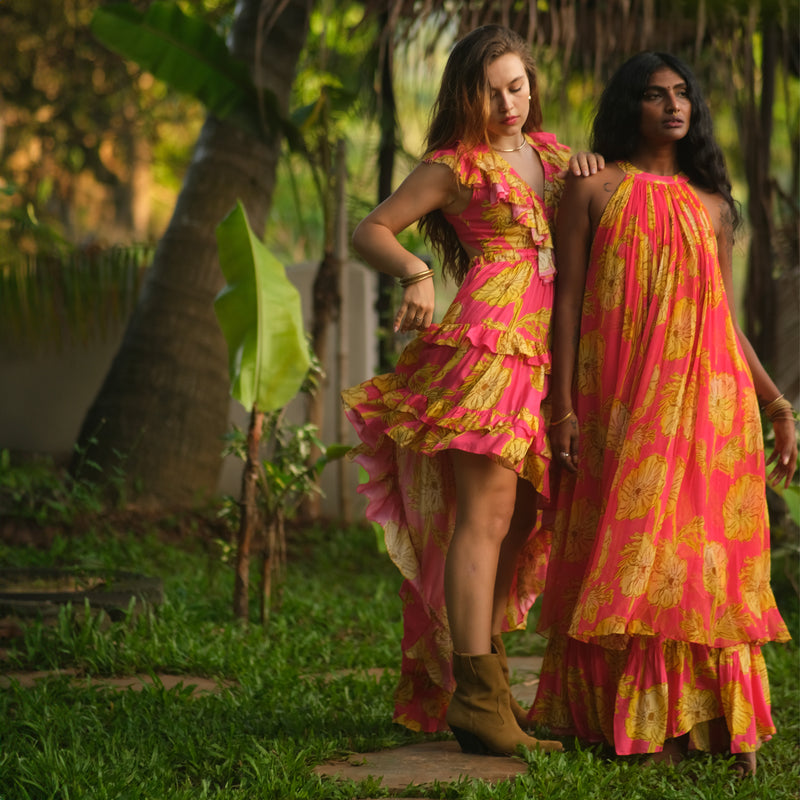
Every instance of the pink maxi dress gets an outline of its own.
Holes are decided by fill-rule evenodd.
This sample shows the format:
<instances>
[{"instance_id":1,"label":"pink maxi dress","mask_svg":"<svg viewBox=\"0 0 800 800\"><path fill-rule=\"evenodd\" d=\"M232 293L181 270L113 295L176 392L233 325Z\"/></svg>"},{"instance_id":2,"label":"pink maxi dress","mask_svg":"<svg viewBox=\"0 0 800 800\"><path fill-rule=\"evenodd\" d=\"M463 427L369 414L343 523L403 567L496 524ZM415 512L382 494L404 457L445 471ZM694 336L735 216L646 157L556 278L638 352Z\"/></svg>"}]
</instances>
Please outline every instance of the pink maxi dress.
<instances>
[{"instance_id":1,"label":"pink maxi dress","mask_svg":"<svg viewBox=\"0 0 800 800\"><path fill-rule=\"evenodd\" d=\"M762 643L789 639L770 587L770 554L761 423L752 377L733 326L720 271L715 236L707 210L684 176L657 177L620 163L627 174L606 207L592 245L583 306L575 391L575 410L581 427L580 464L577 476L561 476L551 556L538 629L550 637L531 719L549 726L554 733L613 745L619 755L660 751L666 739L689 733L692 748L714 750L710 720L725 718L733 752L752 752L774 732Z\"/></svg>"},{"instance_id":2,"label":"pink maxi dress","mask_svg":"<svg viewBox=\"0 0 800 800\"><path fill-rule=\"evenodd\" d=\"M394 720L414 730L430 732L446 729L445 712L453 690L452 649L444 598L444 564L453 529L456 503L449 449L484 454L517 473L547 498L550 454L541 407L549 371L548 337L553 295L554 264L551 226L569 153L550 133L535 133L526 136L542 160L545 179L544 198L538 197L501 157L484 145L461 154L451 148L427 156L425 162L447 165L472 192L471 202L461 214L446 216L466 248L479 252L441 322L420 333L402 352L394 373L380 375L342 393L345 410L361 440L352 457L367 470L368 480L358 488L367 497L367 517L383 527L388 552L404 576L401 591L404 627L400 681L396 691ZM543 586L550 537L531 520L531 535L520 557L506 616L506 629L524 628L527 613Z\"/></svg>"}]
</instances>

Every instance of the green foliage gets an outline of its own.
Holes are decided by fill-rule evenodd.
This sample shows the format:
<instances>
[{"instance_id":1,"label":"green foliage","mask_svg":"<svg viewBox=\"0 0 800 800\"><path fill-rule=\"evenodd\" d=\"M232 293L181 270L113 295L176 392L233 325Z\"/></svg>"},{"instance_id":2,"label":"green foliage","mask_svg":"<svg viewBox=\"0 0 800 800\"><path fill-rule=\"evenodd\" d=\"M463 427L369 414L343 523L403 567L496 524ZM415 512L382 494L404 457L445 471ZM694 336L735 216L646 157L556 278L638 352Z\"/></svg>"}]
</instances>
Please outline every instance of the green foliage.
<instances>
[{"instance_id":1,"label":"green foliage","mask_svg":"<svg viewBox=\"0 0 800 800\"><path fill-rule=\"evenodd\" d=\"M246 65L232 57L224 39L203 19L185 14L175 2L152 2L143 14L132 3L116 2L101 6L94 13L91 26L92 33L111 50L134 62L176 90L195 97L217 116L224 118L241 106L255 107L255 91Z\"/></svg>"},{"instance_id":2,"label":"green foliage","mask_svg":"<svg viewBox=\"0 0 800 800\"><path fill-rule=\"evenodd\" d=\"M77 448L77 466L72 474L55 469L51 459L47 458L25 463L13 464L9 449L1 449L0 454L0 514L41 526L71 526L79 517L98 514L104 509L109 494L121 499L124 482L123 458L119 457L119 464L109 475Z\"/></svg>"},{"instance_id":3,"label":"green foliage","mask_svg":"<svg viewBox=\"0 0 800 800\"><path fill-rule=\"evenodd\" d=\"M377 551L369 528L314 528L297 532L291 541L283 603L271 616L268 627L242 626L229 619L233 571L220 564L217 549L201 537L188 537L178 546L170 531L111 535L95 532L79 538L57 538L48 551L0 545L0 561L25 566L126 566L134 571L163 577L166 599L164 605L114 621L66 607L52 624L31 620L24 622L25 638L11 642L2 661L5 672L21 669L62 670L26 689L14 681L0 692L3 746L0 750L0 794L10 798L83 797L135 800L248 800L262 798L305 800L351 800L390 796L375 779L339 783L313 775L313 768L322 761L425 740L391 723L401 632L400 576L392 563ZM799 651L796 644L765 647L778 734L759 751L759 772L753 780L734 780L725 759L694 755L675 770L662 765L643 770L639 759L608 759L596 749L572 746L566 754L527 754L528 771L513 782L488 783L467 779L404 794L451 800L609 800L616 797L637 800L788 800L795 798L800 772L796 751L800 727ZM149 675L155 681L137 691L117 691L103 686L103 677ZM212 693L193 693L192 688L204 676L228 687ZM160 675L183 675L183 684L168 689ZM384 671L376 678L366 672L375 667ZM63 670L78 670L74 680Z\"/></svg>"},{"instance_id":4,"label":"green foliage","mask_svg":"<svg viewBox=\"0 0 800 800\"><path fill-rule=\"evenodd\" d=\"M0 252L4 254L57 252L61 240L106 242L112 229L116 241L132 235L126 213L131 191L132 165L153 159L161 178L159 186L175 180L175 168L183 170L198 127L199 107L170 93L99 44L88 28L98 0L36 0L3 0L0 15L0 82L2 86L3 158L0 164L0 183L15 187L14 196L0 197L0 205L7 218L0 226ZM169 139L172 153L181 153L181 163L165 165L160 155L164 139ZM158 229L163 209L155 208L152 229ZM206 14L219 21L222 11L209 9Z\"/></svg>"},{"instance_id":5,"label":"green foliage","mask_svg":"<svg viewBox=\"0 0 800 800\"><path fill-rule=\"evenodd\" d=\"M286 424L285 409L278 409L263 415L260 437L262 455L258 464L257 481L259 510L268 527L276 522L282 531L284 521L293 519L302 502L320 491L318 480L326 464L343 457L350 450L350 446L337 444L326 446L317 436L318 428L311 423ZM246 463L248 448L248 433L236 426L227 436L223 456L232 455ZM309 346L307 351L310 361L309 370L300 389L301 394L310 395L316 391L322 374L320 362ZM238 526L240 507L232 498L226 498L220 516L229 521L232 528ZM283 540L280 544L281 551L286 548Z\"/></svg>"},{"instance_id":6,"label":"green foliage","mask_svg":"<svg viewBox=\"0 0 800 800\"><path fill-rule=\"evenodd\" d=\"M152 256L152 247L142 245L137 246L103 249L77 249L68 246L57 256L22 256L12 250L6 262L0 255L0 340L9 352L20 352L27 355L37 351L58 351L66 347L106 340L120 329L135 306L146 269Z\"/></svg>"},{"instance_id":7,"label":"green foliage","mask_svg":"<svg viewBox=\"0 0 800 800\"><path fill-rule=\"evenodd\" d=\"M217 227L217 237L221 267L227 283L214 301L214 309L228 345L232 396L248 409L254 406L260 411L271 411L282 407L294 397L307 374L310 361L304 333L300 295L286 276L284 267L252 232L243 205L239 203Z\"/></svg>"}]
</instances>

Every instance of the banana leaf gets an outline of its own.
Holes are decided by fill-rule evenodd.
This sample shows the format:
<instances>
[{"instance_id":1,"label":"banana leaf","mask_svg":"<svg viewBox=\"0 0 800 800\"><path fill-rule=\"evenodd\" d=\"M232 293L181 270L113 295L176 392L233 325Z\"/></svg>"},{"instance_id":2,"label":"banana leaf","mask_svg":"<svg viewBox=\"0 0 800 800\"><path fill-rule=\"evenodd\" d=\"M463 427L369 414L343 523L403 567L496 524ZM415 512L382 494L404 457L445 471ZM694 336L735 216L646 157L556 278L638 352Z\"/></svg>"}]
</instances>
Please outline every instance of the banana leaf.
<instances>
[{"instance_id":1,"label":"banana leaf","mask_svg":"<svg viewBox=\"0 0 800 800\"><path fill-rule=\"evenodd\" d=\"M176 2L152 2L144 14L126 2L109 3L96 9L91 22L92 33L106 47L138 65L175 89L199 99L215 115L222 118L243 107L256 109L255 90L246 65L232 56L223 38L203 20L184 14Z\"/></svg>"},{"instance_id":2,"label":"banana leaf","mask_svg":"<svg viewBox=\"0 0 800 800\"><path fill-rule=\"evenodd\" d=\"M216 228L220 264L227 283L214 300L214 310L228 345L231 395L249 410L255 406L259 411L269 412L283 407L297 394L308 371L310 363L308 346L303 325L300 295L288 279L284 267L253 233L243 207L241 201Z\"/></svg>"}]
</instances>

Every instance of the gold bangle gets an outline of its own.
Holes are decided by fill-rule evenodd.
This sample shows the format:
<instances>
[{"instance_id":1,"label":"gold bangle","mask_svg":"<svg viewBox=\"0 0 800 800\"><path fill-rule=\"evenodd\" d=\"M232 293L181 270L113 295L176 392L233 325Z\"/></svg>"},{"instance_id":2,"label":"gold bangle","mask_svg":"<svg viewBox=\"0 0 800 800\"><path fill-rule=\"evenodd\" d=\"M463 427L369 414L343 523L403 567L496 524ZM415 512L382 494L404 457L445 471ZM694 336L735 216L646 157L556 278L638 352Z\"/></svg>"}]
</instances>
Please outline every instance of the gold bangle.
<instances>
[{"instance_id":1,"label":"gold bangle","mask_svg":"<svg viewBox=\"0 0 800 800\"><path fill-rule=\"evenodd\" d=\"M763 410L766 416L772 421L781 418L794 418L794 411L789 401L785 399L784 395L782 393L765 406Z\"/></svg>"},{"instance_id":2,"label":"gold bangle","mask_svg":"<svg viewBox=\"0 0 800 800\"><path fill-rule=\"evenodd\" d=\"M567 414L560 419L556 421L551 421L550 426L551 428L560 425L568 420L575 415L573 410L570 410Z\"/></svg>"},{"instance_id":3,"label":"gold bangle","mask_svg":"<svg viewBox=\"0 0 800 800\"><path fill-rule=\"evenodd\" d=\"M398 281L401 287L405 288L409 286L433 276L434 274L432 269L429 268L424 271L407 276L399 278Z\"/></svg>"}]
</instances>

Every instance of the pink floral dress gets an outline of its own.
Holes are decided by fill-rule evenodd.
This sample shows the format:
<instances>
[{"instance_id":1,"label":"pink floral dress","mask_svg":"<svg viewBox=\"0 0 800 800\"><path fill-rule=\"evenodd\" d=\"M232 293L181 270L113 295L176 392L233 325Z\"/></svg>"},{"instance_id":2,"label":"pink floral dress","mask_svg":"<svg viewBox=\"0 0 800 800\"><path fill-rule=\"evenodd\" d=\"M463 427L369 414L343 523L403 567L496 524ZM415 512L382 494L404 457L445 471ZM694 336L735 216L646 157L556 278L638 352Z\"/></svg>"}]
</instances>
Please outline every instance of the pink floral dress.
<instances>
[{"instance_id":1,"label":"pink floral dress","mask_svg":"<svg viewBox=\"0 0 800 800\"><path fill-rule=\"evenodd\" d=\"M555 732L613 744L618 755L660 751L665 740L688 733L694 748L713 751L711 720L725 718L733 752L751 752L773 733L767 675L760 644L789 639L770 588L770 554L761 422L752 378L733 324L718 263L716 239L707 210L684 176L657 177L620 163L627 174L604 211L592 245L583 306L574 404L581 428L580 466L576 476L564 475L560 484L550 563L539 628L550 637L532 717Z\"/></svg>"},{"instance_id":2,"label":"pink floral dress","mask_svg":"<svg viewBox=\"0 0 800 800\"><path fill-rule=\"evenodd\" d=\"M485 146L460 154L451 149L428 155L426 162L447 165L473 194L468 207L460 214L446 216L467 249L479 252L441 323L419 334L403 351L394 373L381 375L342 393L345 410L362 442L352 454L369 476L359 490L368 497L367 517L383 526L388 552L402 573L403 629L401 679L395 695L395 720L417 731L446 730L445 712L454 687L451 642L444 600L444 564L453 528L456 503L449 448L487 455L530 482L547 498L550 454L541 407L549 370L548 336L553 296L554 263L551 227L554 209L563 184L557 175L566 168L569 151L550 134L536 133L526 136L541 158L545 176L545 198L538 197L502 158ZM532 519L531 535L521 555L505 621L508 629L524 627L526 615L543 585L550 535L537 530Z\"/></svg>"}]
</instances>

